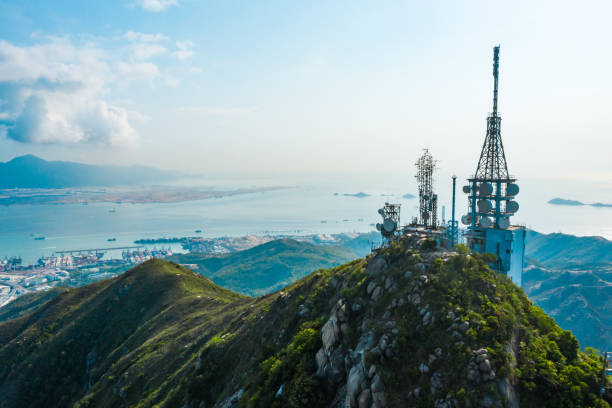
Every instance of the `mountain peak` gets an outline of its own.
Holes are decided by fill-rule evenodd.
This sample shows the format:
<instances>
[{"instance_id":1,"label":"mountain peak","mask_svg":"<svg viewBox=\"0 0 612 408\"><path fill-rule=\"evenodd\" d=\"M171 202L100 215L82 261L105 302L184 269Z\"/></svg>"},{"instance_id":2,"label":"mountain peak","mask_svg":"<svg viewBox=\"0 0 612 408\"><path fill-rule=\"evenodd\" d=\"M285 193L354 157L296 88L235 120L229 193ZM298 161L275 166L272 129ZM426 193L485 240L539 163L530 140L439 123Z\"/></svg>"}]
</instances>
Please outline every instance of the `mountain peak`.
<instances>
[{"instance_id":1,"label":"mountain peak","mask_svg":"<svg viewBox=\"0 0 612 408\"><path fill-rule=\"evenodd\" d=\"M128 405L238 407L314 407L487 406L520 407L565 406L595 406L600 368L598 357L580 352L576 339L535 306L509 279L487 268L488 256L422 249L416 236L339 267L313 273L278 292L258 298L243 297L222 288L179 265L160 260L149 261L116 278L65 292L28 316L0 324L0 405L5 406L111 406Z\"/></svg>"}]
</instances>

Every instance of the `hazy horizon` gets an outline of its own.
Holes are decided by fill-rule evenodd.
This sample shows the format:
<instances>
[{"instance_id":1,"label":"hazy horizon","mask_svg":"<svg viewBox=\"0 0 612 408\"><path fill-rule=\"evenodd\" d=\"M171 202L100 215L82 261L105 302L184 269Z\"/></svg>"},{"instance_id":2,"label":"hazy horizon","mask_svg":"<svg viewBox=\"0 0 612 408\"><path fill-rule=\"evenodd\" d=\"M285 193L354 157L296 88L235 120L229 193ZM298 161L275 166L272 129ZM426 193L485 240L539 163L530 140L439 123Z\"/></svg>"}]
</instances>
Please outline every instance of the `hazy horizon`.
<instances>
[{"instance_id":1,"label":"hazy horizon","mask_svg":"<svg viewBox=\"0 0 612 408\"><path fill-rule=\"evenodd\" d=\"M511 6L477 2L468 3L362 2L203 2L191 0L136 0L90 4L87 11L70 1L61 3L3 1L0 32L0 161L31 153L46 159L102 164L140 164L195 173L250 178L280 176L298 180L334 177L412 177L414 160L427 147L439 161L442 180L454 173L462 180L474 171L485 133L486 117L492 106L492 45L501 44L500 99L503 138L510 172L521 180L585 180L610 185L612 170L608 156L612 150L611 125L607 117L607 96L612 90L612 79L607 75L612 59L605 51L612 29L606 20L612 7L608 2L590 2L577 8L571 2L517 2Z\"/></svg>"}]
</instances>

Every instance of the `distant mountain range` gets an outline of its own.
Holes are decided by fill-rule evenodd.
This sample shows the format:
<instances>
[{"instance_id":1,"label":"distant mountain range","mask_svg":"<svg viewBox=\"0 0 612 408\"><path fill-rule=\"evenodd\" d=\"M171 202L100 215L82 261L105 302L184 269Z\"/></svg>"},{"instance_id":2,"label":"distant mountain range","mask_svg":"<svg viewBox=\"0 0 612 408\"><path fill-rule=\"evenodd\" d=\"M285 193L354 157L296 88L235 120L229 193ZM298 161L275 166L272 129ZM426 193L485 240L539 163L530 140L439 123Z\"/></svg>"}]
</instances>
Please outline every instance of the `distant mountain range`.
<instances>
[{"instance_id":1,"label":"distant mountain range","mask_svg":"<svg viewBox=\"0 0 612 408\"><path fill-rule=\"evenodd\" d=\"M523 289L533 301L549 314L564 328L573 332L580 341L582 347L591 346L604 351L612 349L612 242L601 237L580 237L564 234L542 234L528 230L526 254L527 258L525 271L523 277Z\"/></svg>"},{"instance_id":2,"label":"distant mountain range","mask_svg":"<svg viewBox=\"0 0 612 408\"><path fill-rule=\"evenodd\" d=\"M111 186L141 184L168 180L181 176L181 173L161 170L151 167L139 166L90 165L81 163L61 161L47 161L33 155L24 155L0 164L0 189L23 188L56 188L98 186Z\"/></svg>"}]
</instances>

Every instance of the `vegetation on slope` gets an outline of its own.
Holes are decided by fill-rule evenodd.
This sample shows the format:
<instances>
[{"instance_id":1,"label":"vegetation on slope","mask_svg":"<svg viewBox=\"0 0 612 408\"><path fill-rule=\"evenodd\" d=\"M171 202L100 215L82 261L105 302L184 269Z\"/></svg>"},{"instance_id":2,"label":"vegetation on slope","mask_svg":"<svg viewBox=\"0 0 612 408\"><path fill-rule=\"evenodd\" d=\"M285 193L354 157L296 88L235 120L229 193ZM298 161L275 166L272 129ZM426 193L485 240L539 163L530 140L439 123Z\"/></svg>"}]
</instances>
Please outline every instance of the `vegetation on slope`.
<instances>
[{"instance_id":1,"label":"vegetation on slope","mask_svg":"<svg viewBox=\"0 0 612 408\"><path fill-rule=\"evenodd\" d=\"M278 239L243 251L213 256L194 253L186 254L175 254L167 259L178 263L198 265L198 272L213 280L217 284L235 291L252 296L257 296L272 292L290 284L305 276L312 271L321 268L327 268L339 265L360 256L356 254L354 250L342 246L330 245L319 245L287 239Z\"/></svg>"},{"instance_id":2,"label":"vegetation on slope","mask_svg":"<svg viewBox=\"0 0 612 408\"><path fill-rule=\"evenodd\" d=\"M417 250L412 242L407 241L365 259L359 259L336 268L314 272L280 292L253 299L234 294L177 265L158 260L150 261L117 278L65 292L30 315L0 324L0 369L0 404L9 407L47 406L108 407L122 406L155 407L211 407L215 406L274 407L327 407L351 401L352 375L358 365L354 351L362 350L366 372L375 371L371 395L368 387L358 395L385 396L387 406L431 407L447 400L462 406L478 404L490 398L494 403L509 404L500 388L502 381L520 395L520 407L606 407L597 403L600 357L578 351L578 343L571 333L562 330L505 277L495 274L487 267L488 257ZM470 380L470 365L479 349L485 349L495 378ZM342 370L333 378L320 369L319 351L325 348L342 358ZM329 339L330 321L337 318L343 323L332 344Z\"/></svg>"}]
</instances>

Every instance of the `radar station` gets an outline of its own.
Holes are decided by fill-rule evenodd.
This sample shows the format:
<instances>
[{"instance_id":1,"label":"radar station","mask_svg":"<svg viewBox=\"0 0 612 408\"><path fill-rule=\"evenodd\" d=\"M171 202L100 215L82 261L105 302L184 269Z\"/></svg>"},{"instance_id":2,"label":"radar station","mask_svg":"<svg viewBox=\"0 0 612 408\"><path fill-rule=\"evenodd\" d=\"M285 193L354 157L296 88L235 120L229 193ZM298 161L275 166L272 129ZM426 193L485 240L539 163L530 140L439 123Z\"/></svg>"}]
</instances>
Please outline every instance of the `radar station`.
<instances>
[{"instance_id":1,"label":"radar station","mask_svg":"<svg viewBox=\"0 0 612 408\"><path fill-rule=\"evenodd\" d=\"M524 227L512 225L509 218L518 211L519 206L515 198L519 192L519 188L514 177L509 174L500 131L502 121L497 109L499 66L499 55L500 47L496 45L494 49L493 64L494 90L493 95L493 111L487 118L487 129L486 136L475 173L468 181L468 185L463 187L463 192L468 195L468 213L462 217L462 223L468 226L465 236L468 248L479 253L491 253L497 255L497 262L490 267L508 275L516 285L521 286L526 231Z\"/></svg>"}]
</instances>

